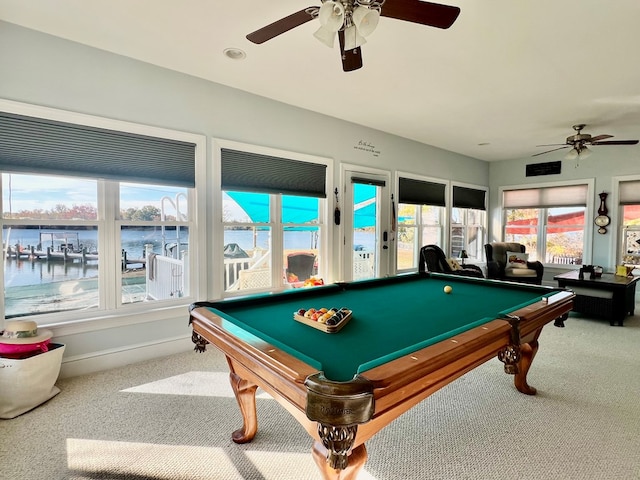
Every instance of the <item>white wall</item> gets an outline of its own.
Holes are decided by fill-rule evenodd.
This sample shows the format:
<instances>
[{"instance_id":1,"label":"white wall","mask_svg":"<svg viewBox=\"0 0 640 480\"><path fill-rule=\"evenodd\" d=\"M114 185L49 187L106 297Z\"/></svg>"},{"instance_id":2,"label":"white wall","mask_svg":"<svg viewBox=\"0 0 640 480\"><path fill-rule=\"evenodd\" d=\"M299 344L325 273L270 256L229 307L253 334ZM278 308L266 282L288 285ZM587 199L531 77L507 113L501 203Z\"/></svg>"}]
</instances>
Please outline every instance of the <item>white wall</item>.
<instances>
[{"instance_id":1,"label":"white wall","mask_svg":"<svg viewBox=\"0 0 640 480\"><path fill-rule=\"evenodd\" d=\"M13 101L199 134L212 138L219 138L335 159L333 183L337 184L341 163L414 173L476 185L489 185L489 166L484 162L253 95L217 84L6 23L0 21L0 98ZM67 344L62 375L80 374L190 348L187 306L185 306L155 314L78 323L54 328L55 340ZM371 145L380 152L378 156L356 148L361 141ZM213 162L211 148L207 152L208 162Z\"/></svg>"}]
</instances>

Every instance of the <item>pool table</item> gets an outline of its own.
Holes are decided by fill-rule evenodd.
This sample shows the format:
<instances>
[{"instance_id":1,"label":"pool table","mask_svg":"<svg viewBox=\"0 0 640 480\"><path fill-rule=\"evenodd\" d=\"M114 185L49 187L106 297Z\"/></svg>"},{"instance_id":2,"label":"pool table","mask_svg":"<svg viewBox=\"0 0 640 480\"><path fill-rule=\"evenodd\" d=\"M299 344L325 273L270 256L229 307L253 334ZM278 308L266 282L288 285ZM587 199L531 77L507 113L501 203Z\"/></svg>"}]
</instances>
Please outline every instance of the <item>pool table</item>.
<instances>
[{"instance_id":1,"label":"pool table","mask_svg":"<svg viewBox=\"0 0 640 480\"><path fill-rule=\"evenodd\" d=\"M515 386L522 393L533 395L536 390L527 384L527 373L538 348L538 337L546 324L568 314L572 307L573 293L563 289L430 273L420 273L394 277L287 291L282 293L243 297L215 302L196 302L190 306L190 322L196 350L202 351L209 342L226 354L232 386L243 418L243 427L232 433L233 442L242 443L252 441L257 431L255 392L259 386L282 404L305 428L313 439L312 455L325 479L355 479L366 460L365 442L387 424L442 387L497 355L504 364L505 372L513 374ZM336 333L327 333L295 320L293 315L298 309L345 307L353 312L349 322ZM445 285L453 288L449 294L444 292Z\"/></svg>"}]
</instances>

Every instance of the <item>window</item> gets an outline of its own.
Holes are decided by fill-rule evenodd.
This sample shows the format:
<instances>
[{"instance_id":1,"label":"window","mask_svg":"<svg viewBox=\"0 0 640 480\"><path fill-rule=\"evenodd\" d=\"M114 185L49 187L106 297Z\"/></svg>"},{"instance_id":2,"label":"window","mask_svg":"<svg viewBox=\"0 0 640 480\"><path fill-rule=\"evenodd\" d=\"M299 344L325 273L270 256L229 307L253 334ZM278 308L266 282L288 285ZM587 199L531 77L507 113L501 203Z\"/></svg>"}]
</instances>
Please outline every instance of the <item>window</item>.
<instances>
[{"instance_id":1,"label":"window","mask_svg":"<svg viewBox=\"0 0 640 480\"><path fill-rule=\"evenodd\" d=\"M85 311L111 309L126 304L178 298L188 294L188 253L187 188L122 183L67 177L2 173L3 241L6 257L4 273L5 294L4 303L6 318L78 310ZM110 196L97 192L119 191L120 206L119 220L99 218L98 211L115 211L116 204ZM108 281L110 265L120 264L116 285ZM116 243L109 234L116 227L121 232ZM112 295L114 287L119 289L120 296ZM165 262L171 263L165 272Z\"/></svg>"},{"instance_id":2,"label":"window","mask_svg":"<svg viewBox=\"0 0 640 480\"><path fill-rule=\"evenodd\" d=\"M97 309L99 305L98 278L99 269L98 254L99 249L97 184L95 180L3 173L2 180L4 271L4 306L6 318L78 309Z\"/></svg>"},{"instance_id":3,"label":"window","mask_svg":"<svg viewBox=\"0 0 640 480\"><path fill-rule=\"evenodd\" d=\"M298 160L239 149L221 148L221 166L224 242L223 262L224 266L223 290L227 296L240 292L313 286L322 275L322 268L324 228L323 224L326 208L326 164L310 159Z\"/></svg>"},{"instance_id":4,"label":"window","mask_svg":"<svg viewBox=\"0 0 640 480\"><path fill-rule=\"evenodd\" d=\"M619 187L619 199L622 218L622 250L620 253L618 261L629 266L633 265L640 266L640 180L633 180L620 182Z\"/></svg>"},{"instance_id":5,"label":"window","mask_svg":"<svg viewBox=\"0 0 640 480\"><path fill-rule=\"evenodd\" d=\"M540 260L548 264L582 264L585 240L585 220L588 184L553 187L548 187L531 189L507 190L503 191L504 226L504 240L508 242L516 242L524 244L531 260Z\"/></svg>"},{"instance_id":6,"label":"window","mask_svg":"<svg viewBox=\"0 0 640 480\"><path fill-rule=\"evenodd\" d=\"M184 188L159 185L120 183L120 211L119 215L120 239L120 246L122 257L120 281L122 304L156 300L164 300L182 297L189 294L189 259L188 189Z\"/></svg>"},{"instance_id":7,"label":"window","mask_svg":"<svg viewBox=\"0 0 640 480\"><path fill-rule=\"evenodd\" d=\"M171 302L189 294L189 203L194 195L196 146L205 142L198 136L90 117L82 117L89 125L63 122L52 118L72 118L69 114L43 109L46 118L29 117L15 113L0 112L0 128L6 135L0 136L0 170L2 177L2 224L4 255L4 291L2 307L6 318L40 315L39 324L73 321L102 311L107 318L115 312L140 311L131 305L163 300ZM155 136L143 135L141 131L152 132ZM120 131L120 127L137 132Z\"/></svg>"},{"instance_id":8,"label":"window","mask_svg":"<svg viewBox=\"0 0 640 480\"><path fill-rule=\"evenodd\" d=\"M404 177L399 177L399 199L397 215L397 270L401 271L418 269L419 251L422 246L431 244L442 245L445 213L445 184Z\"/></svg>"},{"instance_id":9,"label":"window","mask_svg":"<svg viewBox=\"0 0 640 480\"><path fill-rule=\"evenodd\" d=\"M461 258L461 253L464 249L468 256L469 262L479 262L483 257L483 247L486 242L486 191L478 189L454 185L451 215L450 251L452 256Z\"/></svg>"}]
</instances>

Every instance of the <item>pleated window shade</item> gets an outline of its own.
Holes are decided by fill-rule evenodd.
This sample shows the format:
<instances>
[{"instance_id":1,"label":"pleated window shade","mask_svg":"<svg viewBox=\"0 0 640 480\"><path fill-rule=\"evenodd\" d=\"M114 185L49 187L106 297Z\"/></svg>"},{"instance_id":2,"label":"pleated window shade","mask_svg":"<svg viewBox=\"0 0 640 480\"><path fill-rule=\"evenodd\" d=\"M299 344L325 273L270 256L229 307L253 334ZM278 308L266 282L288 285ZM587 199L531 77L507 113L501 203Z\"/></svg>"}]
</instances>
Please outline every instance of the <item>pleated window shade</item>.
<instances>
[{"instance_id":1,"label":"pleated window shade","mask_svg":"<svg viewBox=\"0 0 640 480\"><path fill-rule=\"evenodd\" d=\"M634 181L628 181L620 182L619 187L619 203L622 205L636 204L640 204L640 180L636 180Z\"/></svg>"},{"instance_id":2,"label":"pleated window shade","mask_svg":"<svg viewBox=\"0 0 640 480\"><path fill-rule=\"evenodd\" d=\"M400 177L399 180L399 203L421 205L426 205L445 206L445 184Z\"/></svg>"},{"instance_id":3,"label":"pleated window shade","mask_svg":"<svg viewBox=\"0 0 640 480\"><path fill-rule=\"evenodd\" d=\"M222 189L230 191L247 191L260 193L281 194L326 198L326 165L290 159L223 148L221 152L221 164Z\"/></svg>"},{"instance_id":4,"label":"pleated window shade","mask_svg":"<svg viewBox=\"0 0 640 480\"><path fill-rule=\"evenodd\" d=\"M507 190L503 191L503 207L512 209L517 208L539 208L552 207L575 206L587 206L587 199L588 187L585 183L584 185L574 185L531 189Z\"/></svg>"},{"instance_id":5,"label":"pleated window shade","mask_svg":"<svg viewBox=\"0 0 640 480\"><path fill-rule=\"evenodd\" d=\"M0 170L18 173L51 174L97 178L122 181L159 184L186 187L195 187L195 144L176 140L154 137L9 113L0 111Z\"/></svg>"},{"instance_id":6,"label":"pleated window shade","mask_svg":"<svg viewBox=\"0 0 640 480\"><path fill-rule=\"evenodd\" d=\"M453 207L458 208L465 208L481 210L486 210L485 200L486 192L482 190L458 186L453 186Z\"/></svg>"}]
</instances>

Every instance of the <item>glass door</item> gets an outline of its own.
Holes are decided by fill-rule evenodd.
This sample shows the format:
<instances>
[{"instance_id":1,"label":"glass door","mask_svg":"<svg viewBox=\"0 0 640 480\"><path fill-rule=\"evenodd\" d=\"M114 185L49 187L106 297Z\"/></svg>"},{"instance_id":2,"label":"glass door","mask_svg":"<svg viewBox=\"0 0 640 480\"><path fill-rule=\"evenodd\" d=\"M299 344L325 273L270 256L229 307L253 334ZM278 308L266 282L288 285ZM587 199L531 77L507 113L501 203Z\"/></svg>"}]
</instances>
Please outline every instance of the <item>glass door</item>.
<instances>
[{"instance_id":1,"label":"glass door","mask_svg":"<svg viewBox=\"0 0 640 480\"><path fill-rule=\"evenodd\" d=\"M387 175L367 174L348 170L345 179L345 200L344 204L347 210L345 217L345 266L344 270L348 273L348 280L362 280L387 276L391 270L390 265L392 246L391 217L389 195L389 180Z\"/></svg>"}]
</instances>

